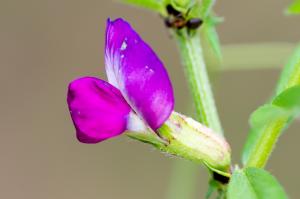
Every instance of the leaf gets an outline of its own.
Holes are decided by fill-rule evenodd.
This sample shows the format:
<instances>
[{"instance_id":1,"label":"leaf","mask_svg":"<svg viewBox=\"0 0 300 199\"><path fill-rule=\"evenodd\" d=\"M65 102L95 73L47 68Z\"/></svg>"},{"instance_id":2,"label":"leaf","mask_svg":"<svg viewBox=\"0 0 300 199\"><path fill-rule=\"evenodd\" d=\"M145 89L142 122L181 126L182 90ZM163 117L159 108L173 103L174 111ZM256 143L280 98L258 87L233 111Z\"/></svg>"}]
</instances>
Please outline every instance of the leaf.
<instances>
[{"instance_id":1,"label":"leaf","mask_svg":"<svg viewBox=\"0 0 300 199\"><path fill-rule=\"evenodd\" d=\"M277 95L286 89L297 84L300 84L300 44L295 50L292 55L289 59L282 72L276 89L276 95Z\"/></svg>"},{"instance_id":2,"label":"leaf","mask_svg":"<svg viewBox=\"0 0 300 199\"><path fill-rule=\"evenodd\" d=\"M281 75L281 77L276 90L276 96L272 99L271 103L263 106L257 110L252 114L250 119L251 129L250 133L243 151L242 158L243 163L247 166L264 167L282 131L287 128L293 119L299 114L300 106L300 47L298 47L286 66Z\"/></svg>"},{"instance_id":3,"label":"leaf","mask_svg":"<svg viewBox=\"0 0 300 199\"><path fill-rule=\"evenodd\" d=\"M196 0L166 0L165 3L169 2L172 6L174 8L178 11L182 13L186 13L191 11L189 10L192 9L199 6L197 6L198 2Z\"/></svg>"},{"instance_id":4,"label":"leaf","mask_svg":"<svg viewBox=\"0 0 300 199\"><path fill-rule=\"evenodd\" d=\"M213 55L213 60L217 60L219 64L220 63L222 62L222 53L221 49L218 35L216 29L216 24L214 18L215 17L208 17L205 21L201 30L201 37L203 38L204 42L206 42L208 46L210 51ZM206 48L205 51L207 51Z\"/></svg>"},{"instance_id":5,"label":"leaf","mask_svg":"<svg viewBox=\"0 0 300 199\"><path fill-rule=\"evenodd\" d=\"M296 85L285 90L277 96L275 97L271 103L272 104L266 104L260 107L251 114L249 122L250 122L250 126L254 129L259 129L261 128L268 123L271 122L275 121L283 117L290 117L294 115L292 114L299 112L300 108L300 85Z\"/></svg>"},{"instance_id":6,"label":"leaf","mask_svg":"<svg viewBox=\"0 0 300 199\"><path fill-rule=\"evenodd\" d=\"M264 127L269 126L273 123L281 122L284 120L286 121L284 126L287 127L291 120L299 114L300 110L300 84L292 87L285 90L272 100L271 104L266 104L260 107L255 111L251 114L249 122L250 122L251 130L243 150L242 161L244 163L246 163L248 159L251 152L257 144L260 137L262 133Z\"/></svg>"},{"instance_id":7,"label":"leaf","mask_svg":"<svg viewBox=\"0 0 300 199\"><path fill-rule=\"evenodd\" d=\"M210 13L211 13L212 8L215 2L215 0L202 0L201 3L200 11L200 15L202 18L206 18L209 14Z\"/></svg>"},{"instance_id":8,"label":"leaf","mask_svg":"<svg viewBox=\"0 0 300 199\"><path fill-rule=\"evenodd\" d=\"M288 7L286 11L287 14L300 14L300 0L294 0L293 3L291 3Z\"/></svg>"},{"instance_id":9,"label":"leaf","mask_svg":"<svg viewBox=\"0 0 300 199\"><path fill-rule=\"evenodd\" d=\"M248 161L250 153L251 153L259 140L261 139L262 133L263 128L273 122L280 121L285 118L289 117L290 111L278 106L270 104L267 104L260 107L251 114L249 122L251 127L251 129L244 147L242 155L242 161L245 165L247 161Z\"/></svg>"},{"instance_id":10,"label":"leaf","mask_svg":"<svg viewBox=\"0 0 300 199\"><path fill-rule=\"evenodd\" d=\"M209 182L209 186L206 194L205 199L210 199L213 193L217 191L218 191L219 185L215 180L211 179Z\"/></svg>"},{"instance_id":11,"label":"leaf","mask_svg":"<svg viewBox=\"0 0 300 199\"><path fill-rule=\"evenodd\" d=\"M161 11L165 8L163 8L163 1L161 0L121 0L122 2L132 5L145 8L151 10L159 12L163 12Z\"/></svg>"},{"instance_id":12,"label":"leaf","mask_svg":"<svg viewBox=\"0 0 300 199\"><path fill-rule=\"evenodd\" d=\"M229 184L228 189L227 195L228 199L280 199L284 199L288 198L285 192L281 186L276 179L276 178L266 171L262 169L254 168L247 168L243 170L235 170Z\"/></svg>"},{"instance_id":13,"label":"leaf","mask_svg":"<svg viewBox=\"0 0 300 199\"><path fill-rule=\"evenodd\" d=\"M299 111L300 107L300 85L295 85L297 86L293 86L285 90L281 93L273 100L272 104L284 108L284 109L294 111L292 112Z\"/></svg>"},{"instance_id":14,"label":"leaf","mask_svg":"<svg viewBox=\"0 0 300 199\"><path fill-rule=\"evenodd\" d=\"M187 20L188 19L195 18L199 18L203 19L200 14L201 10L200 4L201 5L199 1L195 2L192 6L191 8L184 12L188 12Z\"/></svg>"},{"instance_id":15,"label":"leaf","mask_svg":"<svg viewBox=\"0 0 300 199\"><path fill-rule=\"evenodd\" d=\"M286 116L290 113L288 111L281 107L270 104L267 104L260 107L255 111L254 111L250 117L250 121L249 121L252 128L254 128L258 129L264 126L266 123L277 120L279 118L285 116Z\"/></svg>"}]
</instances>

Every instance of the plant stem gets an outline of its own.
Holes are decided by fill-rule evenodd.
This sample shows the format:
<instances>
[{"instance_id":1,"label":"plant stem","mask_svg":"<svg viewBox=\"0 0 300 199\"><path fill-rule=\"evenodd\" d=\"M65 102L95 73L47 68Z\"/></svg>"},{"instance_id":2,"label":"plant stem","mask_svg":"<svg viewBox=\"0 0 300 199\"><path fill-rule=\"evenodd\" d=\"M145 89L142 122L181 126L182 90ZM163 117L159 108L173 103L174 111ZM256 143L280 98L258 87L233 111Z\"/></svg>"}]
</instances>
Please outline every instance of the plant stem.
<instances>
[{"instance_id":1,"label":"plant stem","mask_svg":"<svg viewBox=\"0 0 300 199\"><path fill-rule=\"evenodd\" d=\"M205 63L202 51L199 32L194 32L194 34L189 34L187 30L183 28L183 30L174 31L174 35L176 42L178 46L181 57L185 70L186 79L187 79L193 99L196 111L197 120L213 129L217 133L223 135L223 131L220 122L216 108L213 96ZM182 177L181 173L187 175L188 171L186 171L187 168L180 167L180 163L178 160L174 165L175 168L179 168L172 178L178 178L178 176ZM177 184L173 184L170 187L170 192L174 194L171 195L178 195L182 194ZM189 178L188 182L180 180L181 186L187 183L192 184L196 184L196 178ZM186 195L188 194L185 192L183 193ZM196 170L191 171L195 172Z\"/></svg>"},{"instance_id":2,"label":"plant stem","mask_svg":"<svg viewBox=\"0 0 300 199\"><path fill-rule=\"evenodd\" d=\"M256 167L263 168L266 164L272 152L279 137L289 118L281 118L277 120L268 124L263 128L261 132L259 132L261 135L257 143L255 143L255 146L251 153L247 162L245 166L248 167Z\"/></svg>"},{"instance_id":3,"label":"plant stem","mask_svg":"<svg viewBox=\"0 0 300 199\"><path fill-rule=\"evenodd\" d=\"M197 117L200 122L208 126L213 129L216 133L223 134L213 96L203 55L202 50L199 33L194 31L192 35L185 29L175 31L175 36L179 49L183 63L185 66L185 72L193 98L196 110Z\"/></svg>"},{"instance_id":4,"label":"plant stem","mask_svg":"<svg viewBox=\"0 0 300 199\"><path fill-rule=\"evenodd\" d=\"M275 147L276 143L279 138L281 133L291 122L295 117L293 116L285 116L287 117L282 117L270 122L266 124L264 128L257 134L261 135L253 147L253 148L246 163L246 167L261 167L261 168L265 166L272 152ZM286 65L283 70L275 91L275 95L273 99L285 90L296 85L300 84L300 46L298 46Z\"/></svg>"}]
</instances>

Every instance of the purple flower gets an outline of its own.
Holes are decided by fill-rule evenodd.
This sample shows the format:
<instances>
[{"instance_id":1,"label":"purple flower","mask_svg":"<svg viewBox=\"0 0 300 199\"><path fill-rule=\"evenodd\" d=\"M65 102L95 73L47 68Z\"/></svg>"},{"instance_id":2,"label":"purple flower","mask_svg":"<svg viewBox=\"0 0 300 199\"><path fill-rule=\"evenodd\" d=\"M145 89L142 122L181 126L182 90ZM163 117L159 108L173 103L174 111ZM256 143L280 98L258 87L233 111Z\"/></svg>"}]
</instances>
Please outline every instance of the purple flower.
<instances>
[{"instance_id":1,"label":"purple flower","mask_svg":"<svg viewBox=\"0 0 300 199\"><path fill-rule=\"evenodd\" d=\"M174 99L172 86L166 70L160 60L150 47L146 44L127 22L122 19L117 19L114 21L107 20L105 55L105 67L108 78L108 82L94 77L84 77L74 80L69 84L67 100L72 119L76 130L78 140L85 143L96 143L121 134L127 130L136 130L144 126L149 127L154 131L160 127L169 117L174 107Z\"/></svg>"}]
</instances>

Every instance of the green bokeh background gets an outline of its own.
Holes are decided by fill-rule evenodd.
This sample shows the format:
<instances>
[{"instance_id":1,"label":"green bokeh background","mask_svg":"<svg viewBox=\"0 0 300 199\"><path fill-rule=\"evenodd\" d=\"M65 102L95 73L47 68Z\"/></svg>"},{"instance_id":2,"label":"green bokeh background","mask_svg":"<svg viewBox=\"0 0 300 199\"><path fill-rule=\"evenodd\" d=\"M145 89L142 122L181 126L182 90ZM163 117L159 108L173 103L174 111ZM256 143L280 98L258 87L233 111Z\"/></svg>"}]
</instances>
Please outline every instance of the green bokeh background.
<instances>
[{"instance_id":1,"label":"green bokeh background","mask_svg":"<svg viewBox=\"0 0 300 199\"><path fill-rule=\"evenodd\" d=\"M103 53L105 25L107 18L123 17L128 20L157 53L166 65L174 85L176 100L176 110L187 114L191 112L191 104L177 50L159 16L152 13L106 0L88 0L84 1L74 0L0 0L0 88L1 92L0 109L1 132L0 147L1 166L0 173L0 198L52 199L81 198L96 199L162 199L166 198L175 158L159 153L147 145L122 137L114 139L95 145L85 145L77 142L66 104L66 90L68 82L79 76L91 75L105 78ZM270 96L278 78L279 71L291 49L300 39L300 17L284 17L283 10L291 1L258 0L248 1L231 0L217 2L215 9L218 14L225 17L225 21L218 28L224 50L225 68L232 66L236 67L243 63L257 68L261 59L264 67L275 69L252 70L225 70L214 77L214 87L217 104L226 136L232 146L234 162L237 162L248 131L247 119L250 113ZM300 197L298 185L300 160L298 155L300 138L299 127L297 120L282 137L267 167L281 182L292 199ZM207 172L203 167L199 167L199 173L190 175L198 180L196 198L203 198L207 188ZM266 42L285 42L278 54L272 53L264 49L275 50L275 46L267 47ZM261 41L261 48L229 48L234 44L244 44L255 45ZM278 64L274 64L273 60L278 60Z\"/></svg>"}]
</instances>

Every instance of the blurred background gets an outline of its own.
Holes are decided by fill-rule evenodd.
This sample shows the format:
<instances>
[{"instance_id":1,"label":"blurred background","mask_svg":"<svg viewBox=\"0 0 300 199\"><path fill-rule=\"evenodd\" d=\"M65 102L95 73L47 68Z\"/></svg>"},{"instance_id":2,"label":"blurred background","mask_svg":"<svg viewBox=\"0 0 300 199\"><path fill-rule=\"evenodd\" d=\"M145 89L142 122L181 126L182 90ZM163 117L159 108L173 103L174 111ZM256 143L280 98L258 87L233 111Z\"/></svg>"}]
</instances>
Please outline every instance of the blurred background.
<instances>
[{"instance_id":1,"label":"blurred background","mask_svg":"<svg viewBox=\"0 0 300 199\"><path fill-rule=\"evenodd\" d=\"M106 79L104 72L104 37L106 18L122 17L129 21L146 41L150 44L166 65L174 85L176 100L176 111L191 114L191 105L181 65L176 47L159 16L147 11L127 6L108 0L88 0L84 1L72 0L0 0L0 85L1 93L0 110L1 130L0 149L0 198L59 199L101 198L106 199L163 199L170 195L168 189L173 178L175 158L168 157L154 150L150 146L131 140L124 136L95 145L82 145L76 140L74 130L66 104L66 89L69 82L79 76L92 75ZM278 77L280 69L300 38L300 17L284 17L283 10L291 1L258 0L246 1L232 0L230 1L217 1L215 9L217 14L224 17L225 21L218 28L221 41L224 46L224 69L214 79L214 88L218 108L227 138L232 147L234 163L239 163L240 153L248 131L248 115L270 96ZM298 154L299 148L299 122L295 122L282 137L267 167L281 182L291 198L300 198L300 192L298 185L300 161ZM197 186L193 198L203 198L207 189L208 175L205 168L199 166L190 180L197 179ZM266 60L262 70L246 70L226 69L243 63L258 68L259 60ZM271 43L278 42L282 43L281 53L275 56L271 52L274 48L265 42ZM262 49L270 49L259 52L248 47L262 42ZM182 163L189 172L196 167ZM182 176L182 188L188 181Z\"/></svg>"}]
</instances>

